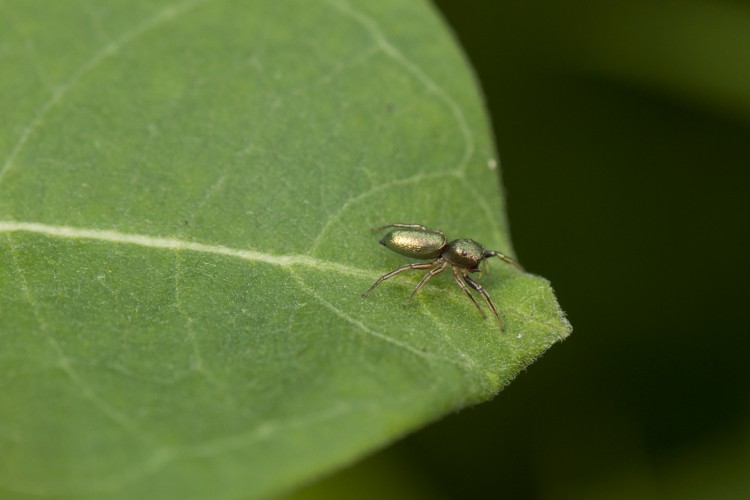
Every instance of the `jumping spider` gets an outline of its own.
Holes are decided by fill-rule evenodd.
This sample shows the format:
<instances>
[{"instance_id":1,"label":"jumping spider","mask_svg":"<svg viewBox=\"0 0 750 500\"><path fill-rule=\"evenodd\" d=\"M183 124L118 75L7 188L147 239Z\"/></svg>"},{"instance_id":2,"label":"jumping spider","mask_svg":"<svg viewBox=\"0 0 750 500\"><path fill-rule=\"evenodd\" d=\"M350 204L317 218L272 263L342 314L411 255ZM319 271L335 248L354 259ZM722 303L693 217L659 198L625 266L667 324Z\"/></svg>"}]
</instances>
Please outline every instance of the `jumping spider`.
<instances>
[{"instance_id":1,"label":"jumping spider","mask_svg":"<svg viewBox=\"0 0 750 500\"><path fill-rule=\"evenodd\" d=\"M418 224L402 224L398 223L385 225L374 229L373 233L388 228L396 228L385 235L380 241L382 245L395 252L407 257L431 261L432 262L405 264L380 277L362 296L366 296L380 283L402 272L413 269L428 270L406 301L404 305L408 304L418 291L434 276L441 273L450 266L457 284L485 318L486 316L466 285L470 287L480 294L504 331L504 325L487 291L470 277L470 273L480 272L479 265L483 263L487 266L486 258L497 257L505 262L523 270L519 263L502 253L486 249L476 241L469 239L457 239L449 242L442 231L430 229Z\"/></svg>"}]
</instances>

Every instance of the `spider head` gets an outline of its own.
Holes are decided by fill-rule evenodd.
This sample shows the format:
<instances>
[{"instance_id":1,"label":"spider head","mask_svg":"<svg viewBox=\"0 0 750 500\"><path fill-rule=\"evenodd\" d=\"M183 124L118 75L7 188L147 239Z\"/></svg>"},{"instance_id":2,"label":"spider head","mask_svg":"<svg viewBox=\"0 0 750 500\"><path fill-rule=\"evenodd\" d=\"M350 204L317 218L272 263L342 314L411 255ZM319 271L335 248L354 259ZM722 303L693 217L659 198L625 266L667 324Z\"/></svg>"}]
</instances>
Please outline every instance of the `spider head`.
<instances>
[{"instance_id":1,"label":"spider head","mask_svg":"<svg viewBox=\"0 0 750 500\"><path fill-rule=\"evenodd\" d=\"M485 258L485 250L480 244L473 240L467 239L457 239L448 243L442 253L441 256L452 265L458 267L471 271L477 271L479 265Z\"/></svg>"}]
</instances>

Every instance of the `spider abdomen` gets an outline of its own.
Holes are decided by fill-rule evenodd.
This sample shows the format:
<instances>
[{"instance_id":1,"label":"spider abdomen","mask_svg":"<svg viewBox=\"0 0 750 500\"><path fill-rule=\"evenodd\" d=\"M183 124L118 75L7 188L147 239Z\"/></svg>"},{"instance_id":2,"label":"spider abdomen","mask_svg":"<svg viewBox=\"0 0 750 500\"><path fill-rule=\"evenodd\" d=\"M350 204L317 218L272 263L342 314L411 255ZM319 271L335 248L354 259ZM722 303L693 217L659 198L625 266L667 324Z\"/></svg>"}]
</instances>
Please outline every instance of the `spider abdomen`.
<instances>
[{"instance_id":1,"label":"spider abdomen","mask_svg":"<svg viewBox=\"0 0 750 500\"><path fill-rule=\"evenodd\" d=\"M440 256L446 244L446 239L443 233L438 231L428 230L398 229L390 232L381 239L380 243L395 252L404 256L423 260L436 258Z\"/></svg>"}]
</instances>

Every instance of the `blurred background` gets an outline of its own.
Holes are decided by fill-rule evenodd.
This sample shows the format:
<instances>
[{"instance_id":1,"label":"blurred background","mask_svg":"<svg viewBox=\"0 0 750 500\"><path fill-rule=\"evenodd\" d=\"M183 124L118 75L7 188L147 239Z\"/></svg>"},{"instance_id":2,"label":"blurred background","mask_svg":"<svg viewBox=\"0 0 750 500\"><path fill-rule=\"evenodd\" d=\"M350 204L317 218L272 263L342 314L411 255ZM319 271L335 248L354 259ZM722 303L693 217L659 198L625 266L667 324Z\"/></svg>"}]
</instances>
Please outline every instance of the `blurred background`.
<instances>
[{"instance_id":1,"label":"blurred background","mask_svg":"<svg viewBox=\"0 0 750 500\"><path fill-rule=\"evenodd\" d=\"M439 0L435 2L467 53L485 93L496 134L515 250L527 269L550 279L575 331L567 341L552 348L495 399L442 420L345 471L301 491L295 498L446 498L575 499L750 499L750 276L748 234L750 179L750 6L736 0L625 1Z\"/></svg>"}]
</instances>

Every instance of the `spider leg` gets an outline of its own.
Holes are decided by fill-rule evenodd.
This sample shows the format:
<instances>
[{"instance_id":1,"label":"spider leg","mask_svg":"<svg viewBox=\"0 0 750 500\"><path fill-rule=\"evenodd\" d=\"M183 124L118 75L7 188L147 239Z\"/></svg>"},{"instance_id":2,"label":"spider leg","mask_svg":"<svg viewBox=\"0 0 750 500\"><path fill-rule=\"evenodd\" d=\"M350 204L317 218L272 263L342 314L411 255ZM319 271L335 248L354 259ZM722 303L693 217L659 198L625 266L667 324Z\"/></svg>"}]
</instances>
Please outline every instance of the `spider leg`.
<instances>
[{"instance_id":1,"label":"spider leg","mask_svg":"<svg viewBox=\"0 0 750 500\"><path fill-rule=\"evenodd\" d=\"M432 269L438 265L442 259L437 260L432 262L426 263L419 263L405 264L382 276L366 291L361 294L363 297L370 293L374 288L382 282L402 272L412 269Z\"/></svg>"},{"instance_id":2,"label":"spider leg","mask_svg":"<svg viewBox=\"0 0 750 500\"><path fill-rule=\"evenodd\" d=\"M378 232L384 229L394 227L394 228L413 229L418 229L424 231L429 231L438 233L444 236L443 232L439 230L433 230L429 229L422 225L418 224L411 224L396 223L392 224L388 224L378 227L372 229L372 233Z\"/></svg>"},{"instance_id":3,"label":"spider leg","mask_svg":"<svg viewBox=\"0 0 750 500\"><path fill-rule=\"evenodd\" d=\"M524 270L520 263L509 257L499 252L490 250L485 250L483 254L485 258L493 257L497 257L505 262L514 266L523 272Z\"/></svg>"},{"instance_id":4,"label":"spider leg","mask_svg":"<svg viewBox=\"0 0 750 500\"><path fill-rule=\"evenodd\" d=\"M504 322L500 317L489 295L484 288L473 280L466 272L462 272L464 280L474 289L481 294L486 303L497 320L499 324L501 331L504 331Z\"/></svg>"},{"instance_id":5,"label":"spider leg","mask_svg":"<svg viewBox=\"0 0 750 500\"><path fill-rule=\"evenodd\" d=\"M482 265L484 269L481 271L484 271L488 276L490 273L490 267L488 262L486 258L485 258L483 259L482 260ZM480 278L483 277L480 270Z\"/></svg>"},{"instance_id":6,"label":"spider leg","mask_svg":"<svg viewBox=\"0 0 750 500\"><path fill-rule=\"evenodd\" d=\"M453 274L456 282L460 288L461 288L476 307L482 316L482 317L486 319L486 315L483 311L470 292L464 283L461 279L461 273L454 267L452 267Z\"/></svg>"},{"instance_id":7,"label":"spider leg","mask_svg":"<svg viewBox=\"0 0 750 500\"><path fill-rule=\"evenodd\" d=\"M433 264L440 267L436 267L428 272L424 276L413 291L405 302L404 306L408 305L417 292L423 287L430 278L442 272L447 268L448 264L446 261L441 258L434 260Z\"/></svg>"}]
</instances>

